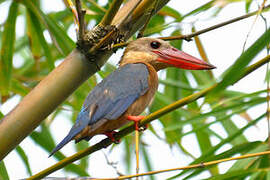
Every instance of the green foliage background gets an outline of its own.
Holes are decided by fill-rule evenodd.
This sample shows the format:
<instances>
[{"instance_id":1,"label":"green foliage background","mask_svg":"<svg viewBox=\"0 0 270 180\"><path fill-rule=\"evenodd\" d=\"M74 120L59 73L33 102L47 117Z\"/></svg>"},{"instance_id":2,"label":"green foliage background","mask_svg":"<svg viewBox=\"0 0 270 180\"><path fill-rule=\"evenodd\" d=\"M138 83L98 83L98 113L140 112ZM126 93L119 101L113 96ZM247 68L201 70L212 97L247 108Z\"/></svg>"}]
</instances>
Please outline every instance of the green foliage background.
<instances>
[{"instance_id":1,"label":"green foliage background","mask_svg":"<svg viewBox=\"0 0 270 180\"><path fill-rule=\"evenodd\" d=\"M241 53L242 47L239 47L239 54L242 54L220 77L215 77L213 73L208 71L185 71L177 69L167 69L159 83L166 87L157 93L154 102L147 112L151 113L182 98L216 83L218 78L221 82L216 89L200 102L193 102L184 107L162 117L158 121L162 124L165 139L161 139L156 129L150 126L149 131L155 136L166 142L171 147L176 147L184 154L192 159L191 164L231 157L237 155L264 151L269 149L267 142L261 141L249 142L243 133L247 129L262 121L266 122L266 112L251 121L246 111L267 102L265 89L250 93L228 90L229 84L241 76L244 70L259 53L269 45L270 37L270 32L267 28L264 34L246 50ZM75 47L75 42L69 37L67 33L73 23L72 13L68 8L57 12L44 13L41 9L41 1L20 0L20 1L0 0L0 4L10 3L6 23L0 25L1 54L0 58L0 83L1 105L16 96L23 97L42 79L55 68L55 64L67 56ZM56 145L50 127L56 116L67 109L73 114L65 120L74 122L84 100L91 89L96 85L99 78L106 76L117 67L107 63L104 68L80 87L58 108L52 113L40 127L38 131L33 132L30 137L38 146L49 153ZM181 30L175 25L186 19L203 12L211 12L208 18L215 18L224 7L241 0L225 0L222 6L217 5L218 0L212 0L199 7L195 7L192 11L186 14L179 14L179 8L184 8L184 6L174 8L166 6L156 15L152 18L145 32L145 36L160 36L170 29L172 36L182 34ZM186 179L196 176L204 171L208 171L212 178L225 179L244 179L248 177L252 179L270 179L268 155L257 158L253 158L236 161L225 173L220 174L220 168L216 166L192 170L184 170L172 178L180 177ZM98 0L82 0L83 8L90 10L86 16L87 22L98 23L104 15L109 6L110 1L102 7ZM127 136L122 140L124 150L126 173L131 173L134 166L132 145L134 136ZM73 173L79 176L90 176L87 170L89 163L89 157L84 157L77 163L65 167L64 171ZM183 145L182 138L192 133L197 141L201 155L197 157ZM147 144L141 143L141 155L147 171L153 170L153 165L151 159L151 153L147 149ZM16 150L27 170L29 176L33 174L28 156L19 145ZM16 22L17 17L23 17L25 20L23 36L17 37L16 32L18 28ZM9 170L5 168L5 160L0 163L0 179L8 179ZM201 57L207 57L207 53L204 49L199 38L194 39ZM223 137L209 126L217 124L222 126L226 132L227 136ZM241 128L236 125L232 118L234 116L246 119L247 123ZM22 60L22 65L18 67L13 64L15 55ZM88 147L88 143L84 142L74 145L78 150ZM177 48L181 49L183 41L179 40L170 42ZM255 2L248 0L244 1L246 12L250 12L250 4ZM58 161L67 157L60 152L53 155ZM230 149L221 153L216 153L227 144L231 145ZM48 41L44 34L45 31L49 32L52 42ZM219 143L213 144L210 137L218 138ZM186 132L183 128L188 125L192 128ZM210 107L206 114L203 107ZM149 177L155 180L158 176Z\"/></svg>"}]
</instances>

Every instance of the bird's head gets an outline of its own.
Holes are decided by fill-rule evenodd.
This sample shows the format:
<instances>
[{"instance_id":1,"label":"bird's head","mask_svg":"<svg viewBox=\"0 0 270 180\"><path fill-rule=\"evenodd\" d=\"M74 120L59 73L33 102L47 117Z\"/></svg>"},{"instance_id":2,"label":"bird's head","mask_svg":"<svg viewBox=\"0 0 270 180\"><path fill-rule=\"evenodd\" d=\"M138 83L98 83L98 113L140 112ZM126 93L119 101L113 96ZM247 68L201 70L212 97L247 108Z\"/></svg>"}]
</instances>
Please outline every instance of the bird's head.
<instances>
[{"instance_id":1,"label":"bird's head","mask_svg":"<svg viewBox=\"0 0 270 180\"><path fill-rule=\"evenodd\" d=\"M165 41L160 39L144 37L145 38L140 38L132 42L128 45L120 62L119 61L120 66L129 63L135 63L142 62L151 64L157 71L164 68L168 67L172 67L172 66L184 69L195 70L212 69L216 67L210 64L209 64L204 61L194 57L173 47L169 43Z\"/></svg>"}]
</instances>

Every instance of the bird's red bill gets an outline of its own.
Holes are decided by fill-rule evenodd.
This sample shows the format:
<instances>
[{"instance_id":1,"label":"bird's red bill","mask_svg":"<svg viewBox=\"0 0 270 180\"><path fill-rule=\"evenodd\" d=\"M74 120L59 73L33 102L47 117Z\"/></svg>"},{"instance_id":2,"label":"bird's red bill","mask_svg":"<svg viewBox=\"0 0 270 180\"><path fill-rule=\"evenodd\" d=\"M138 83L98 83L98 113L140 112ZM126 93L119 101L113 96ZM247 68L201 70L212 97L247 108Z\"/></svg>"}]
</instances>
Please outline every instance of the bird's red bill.
<instances>
[{"instance_id":1,"label":"bird's red bill","mask_svg":"<svg viewBox=\"0 0 270 180\"><path fill-rule=\"evenodd\" d=\"M162 50L160 50L152 51L157 54L160 57L156 60L166 63L167 63L179 68L193 70L195 70L212 69L216 67L204 61L190 55L186 53L175 48L170 48L168 49Z\"/></svg>"}]
</instances>

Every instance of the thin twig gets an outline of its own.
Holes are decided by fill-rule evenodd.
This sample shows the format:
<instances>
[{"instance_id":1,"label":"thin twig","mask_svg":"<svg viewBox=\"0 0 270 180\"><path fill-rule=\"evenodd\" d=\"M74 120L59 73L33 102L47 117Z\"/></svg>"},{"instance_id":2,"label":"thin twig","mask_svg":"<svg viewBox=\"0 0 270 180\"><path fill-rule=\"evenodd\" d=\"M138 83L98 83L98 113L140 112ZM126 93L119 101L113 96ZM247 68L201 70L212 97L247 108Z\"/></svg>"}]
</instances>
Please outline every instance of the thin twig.
<instances>
[{"instance_id":1,"label":"thin twig","mask_svg":"<svg viewBox=\"0 0 270 180\"><path fill-rule=\"evenodd\" d=\"M205 168L205 167L214 165L225 162L235 160L250 158L259 156L268 155L270 154L270 151L263 151L265 152L253 153L236 157L220 159L221 160L216 160L208 162L191 165L182 167L168 169L155 171L152 171L144 173L132 175L122 176L115 178L107 178L111 180L127 179L135 177L150 175L167 172L181 170L189 169L200 168ZM108 179L103 179L106 180Z\"/></svg>"},{"instance_id":2,"label":"thin twig","mask_svg":"<svg viewBox=\"0 0 270 180\"><path fill-rule=\"evenodd\" d=\"M119 164L117 162L113 162L109 160L109 159L105 153L106 152L102 151L104 155L106 161L108 165L112 167L116 172L119 176L124 176L124 174L120 172L117 168L117 164Z\"/></svg>"},{"instance_id":3,"label":"thin twig","mask_svg":"<svg viewBox=\"0 0 270 180\"><path fill-rule=\"evenodd\" d=\"M86 12L87 11L83 10L82 11L81 4L80 0L76 0L76 8L78 16L79 23L79 27L78 40L83 40L83 37L85 33L85 26L84 17Z\"/></svg>"},{"instance_id":4,"label":"thin twig","mask_svg":"<svg viewBox=\"0 0 270 180\"><path fill-rule=\"evenodd\" d=\"M210 31L221 27L244 19L252 16L256 14L257 13L259 12L257 11L255 11L239 17L223 22L205 29L197 31L197 32L192 33L188 35L171 36L169 37L160 37L160 39L167 40L175 40L184 39L188 41L190 41L192 37L197 36L199 35ZM263 7L263 10L265 10L269 8L270 8L270 5Z\"/></svg>"},{"instance_id":5,"label":"thin twig","mask_svg":"<svg viewBox=\"0 0 270 180\"><path fill-rule=\"evenodd\" d=\"M250 34L254 27L256 22L264 7L266 2L266 0L265 0L261 3L263 4L259 7L259 9L256 14L256 16L248 32L246 36L246 38L244 42L243 49L242 47L242 52L246 51L245 50L245 47Z\"/></svg>"},{"instance_id":6,"label":"thin twig","mask_svg":"<svg viewBox=\"0 0 270 180\"><path fill-rule=\"evenodd\" d=\"M39 179L48 175L62 168L71 163L97 151L103 148L105 148L109 146L113 143L110 138L106 138L98 143L85 149L80 151L75 154L60 161L48 168L28 178L29 180L38 179ZM147 116L143 119L141 120L139 125L145 125L158 118L181 107L198 99L204 96L214 89L218 84L219 83L215 83L215 84L198 92L186 97L179 100ZM256 63L246 68L244 73L237 81L241 80L243 78L250 73L254 71L265 64L270 61L270 55L267 56ZM115 139L118 140L134 131L135 128L133 123L127 127L115 134Z\"/></svg>"},{"instance_id":7,"label":"thin twig","mask_svg":"<svg viewBox=\"0 0 270 180\"><path fill-rule=\"evenodd\" d=\"M74 21L75 27L75 29L78 36L79 28L80 24L79 23L78 14L76 10L76 8L72 2L71 0L65 0L67 4L70 8L73 14Z\"/></svg>"},{"instance_id":8,"label":"thin twig","mask_svg":"<svg viewBox=\"0 0 270 180\"><path fill-rule=\"evenodd\" d=\"M155 3L153 4L146 21L144 25L139 32L137 38L139 38L143 37L144 33L145 30L150 21L151 18L155 12L156 11L159 0L155 0Z\"/></svg>"}]
</instances>

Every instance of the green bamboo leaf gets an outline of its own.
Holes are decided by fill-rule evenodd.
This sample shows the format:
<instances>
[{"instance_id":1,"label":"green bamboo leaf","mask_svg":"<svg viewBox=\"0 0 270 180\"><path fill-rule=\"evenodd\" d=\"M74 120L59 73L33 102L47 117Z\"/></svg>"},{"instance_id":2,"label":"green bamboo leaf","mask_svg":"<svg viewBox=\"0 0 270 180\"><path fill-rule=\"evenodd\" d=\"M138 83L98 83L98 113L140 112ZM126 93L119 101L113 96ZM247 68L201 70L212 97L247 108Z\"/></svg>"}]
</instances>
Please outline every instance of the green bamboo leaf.
<instances>
[{"instance_id":1,"label":"green bamboo leaf","mask_svg":"<svg viewBox=\"0 0 270 180\"><path fill-rule=\"evenodd\" d=\"M210 138L211 134L209 132L208 134L207 128L206 130L196 131L195 133L200 150L202 154L207 153L209 149L213 147L211 143ZM215 175L219 173L219 171L217 165L216 165L209 167L209 170L211 174L211 175ZM194 123L193 125L192 123L192 128L197 128L203 125L203 123Z\"/></svg>"},{"instance_id":2,"label":"green bamboo leaf","mask_svg":"<svg viewBox=\"0 0 270 180\"><path fill-rule=\"evenodd\" d=\"M258 170L256 170L260 172L257 172L255 171L251 174L250 179L251 180L266 179L266 171Z\"/></svg>"},{"instance_id":3,"label":"green bamboo leaf","mask_svg":"<svg viewBox=\"0 0 270 180\"><path fill-rule=\"evenodd\" d=\"M156 15L152 17L148 25L147 24L147 28L153 28L159 26L160 26L160 25L165 23L165 18L163 16L156 14Z\"/></svg>"},{"instance_id":4,"label":"green bamboo leaf","mask_svg":"<svg viewBox=\"0 0 270 180\"><path fill-rule=\"evenodd\" d=\"M199 13L203 11L205 11L209 9L213 6L216 1L214 0L212 0L199 7L184 15L183 14L183 18L188 17L192 15L198 14Z\"/></svg>"},{"instance_id":5,"label":"green bamboo leaf","mask_svg":"<svg viewBox=\"0 0 270 180\"><path fill-rule=\"evenodd\" d=\"M9 176L6 168L3 160L1 161L0 162L0 179L3 180L9 180Z\"/></svg>"},{"instance_id":6,"label":"green bamboo leaf","mask_svg":"<svg viewBox=\"0 0 270 180\"><path fill-rule=\"evenodd\" d=\"M54 19L53 19L49 16L45 15L40 9L40 8L36 6L37 5L32 2L33 1L23 0L23 2L28 9L36 16L39 20L48 30L49 31L53 41L60 52L64 54L65 56L68 55L75 46L75 44L70 38L67 34L62 28L62 27L57 24Z\"/></svg>"},{"instance_id":7,"label":"green bamboo leaf","mask_svg":"<svg viewBox=\"0 0 270 180\"><path fill-rule=\"evenodd\" d=\"M221 180L236 179L246 179L244 178L251 174L255 172L255 170L239 170L237 171L236 171L229 173L222 174L213 176L214 177L207 178L207 180L218 180L216 179Z\"/></svg>"},{"instance_id":8,"label":"green bamboo leaf","mask_svg":"<svg viewBox=\"0 0 270 180\"><path fill-rule=\"evenodd\" d=\"M12 1L12 2L9 9L8 17L4 25L4 30L2 36L2 43L0 61L0 91L2 96L4 96L8 95L9 90L11 82L12 72L12 62L14 50L14 43L16 38L15 31L16 24L16 20L18 13L18 5L17 1Z\"/></svg>"},{"instance_id":9,"label":"green bamboo leaf","mask_svg":"<svg viewBox=\"0 0 270 180\"><path fill-rule=\"evenodd\" d=\"M32 176L32 171L29 163L28 158L23 149L19 146L18 147L17 145L16 150L18 154L22 160L26 168L29 175Z\"/></svg>"},{"instance_id":10,"label":"green bamboo leaf","mask_svg":"<svg viewBox=\"0 0 270 180\"><path fill-rule=\"evenodd\" d=\"M230 68L223 73L223 77L224 76L222 80L215 89L211 92L209 96L217 94L217 93L226 88L230 85L232 84L242 76L244 72L243 70L259 52L260 52L269 44L270 40L270 27L258 40L254 42L252 46L247 49L236 61Z\"/></svg>"},{"instance_id":11,"label":"green bamboo leaf","mask_svg":"<svg viewBox=\"0 0 270 180\"><path fill-rule=\"evenodd\" d=\"M212 125L219 122L225 121L230 118L234 115L235 115L247 110L248 109L250 108L245 108L238 110L234 111L231 113L225 116L217 118L216 120L210 123L205 124L197 128L194 128L191 130L182 134L181 133L181 137L191 134L197 131L199 131L205 129L211 125ZM173 126L165 128L164 127L164 131L170 131L171 129L175 129L174 128ZM222 137L221 139L223 139Z\"/></svg>"},{"instance_id":12,"label":"green bamboo leaf","mask_svg":"<svg viewBox=\"0 0 270 180\"><path fill-rule=\"evenodd\" d=\"M34 14L33 12L28 10L27 13L27 23L28 35L30 44L34 57L36 56L41 57L41 48L43 48L43 51L47 61L49 69L52 70L54 67L54 61L53 61L51 52L43 34L43 30L40 23L38 19Z\"/></svg>"},{"instance_id":13,"label":"green bamboo leaf","mask_svg":"<svg viewBox=\"0 0 270 180\"><path fill-rule=\"evenodd\" d=\"M16 40L15 47L14 51L15 53L20 51L28 45L28 40L27 36L23 36L17 39Z\"/></svg>"},{"instance_id":14,"label":"green bamboo leaf","mask_svg":"<svg viewBox=\"0 0 270 180\"><path fill-rule=\"evenodd\" d=\"M85 157L80 159L80 163L79 164L81 168L82 166L82 169L87 169L89 165L89 157L87 156ZM76 150L79 151L87 148L88 146L89 148L89 143L85 141L81 142L76 144Z\"/></svg>"},{"instance_id":15,"label":"green bamboo leaf","mask_svg":"<svg viewBox=\"0 0 270 180\"><path fill-rule=\"evenodd\" d=\"M0 4L5 1L7 0L0 0Z\"/></svg>"},{"instance_id":16,"label":"green bamboo leaf","mask_svg":"<svg viewBox=\"0 0 270 180\"><path fill-rule=\"evenodd\" d=\"M244 98L249 98L260 97L261 94L267 92L267 90L259 90L261 91L257 91L252 93L247 94L245 93L236 93L235 95L235 92L231 92L225 91L225 99L220 101L210 107L212 107L212 109L216 109L215 108L224 106L228 104L232 104L238 101L239 103L239 101L243 101Z\"/></svg>"},{"instance_id":17,"label":"green bamboo leaf","mask_svg":"<svg viewBox=\"0 0 270 180\"><path fill-rule=\"evenodd\" d=\"M270 172L268 170L266 177L266 179L270 179Z\"/></svg>"},{"instance_id":18,"label":"green bamboo leaf","mask_svg":"<svg viewBox=\"0 0 270 180\"><path fill-rule=\"evenodd\" d=\"M176 10L168 6L164 6L159 12L160 15L169 16L175 18L175 21L179 22L180 20L181 22L182 17L180 13Z\"/></svg>"},{"instance_id":19,"label":"green bamboo leaf","mask_svg":"<svg viewBox=\"0 0 270 180\"><path fill-rule=\"evenodd\" d=\"M24 96L29 93L30 89L31 88L28 88L22 84L22 83L15 79L13 79L11 83L11 89L10 89L13 93L18 94L22 96Z\"/></svg>"},{"instance_id":20,"label":"green bamboo leaf","mask_svg":"<svg viewBox=\"0 0 270 180\"><path fill-rule=\"evenodd\" d=\"M163 84L168 87L177 88L179 90L181 89L188 90L192 91L201 90L201 88L193 88L186 84L179 81L177 81L173 79L170 79L169 77L164 80L160 79L159 78L159 83L162 84Z\"/></svg>"},{"instance_id":21,"label":"green bamboo leaf","mask_svg":"<svg viewBox=\"0 0 270 180\"><path fill-rule=\"evenodd\" d=\"M191 71L192 74L198 84L198 86L207 86L211 84L215 83L215 82L211 77L208 72L209 71Z\"/></svg>"},{"instance_id":22,"label":"green bamboo leaf","mask_svg":"<svg viewBox=\"0 0 270 180\"><path fill-rule=\"evenodd\" d=\"M228 135L229 136L237 132L238 130L239 132L239 129L234 123L231 119L232 118L227 119L226 121L222 121L222 124ZM248 141L244 135L242 134L240 135L236 138L233 140L232 140L231 144L234 145L240 144ZM223 117L227 114L225 113L223 114L221 114L216 117Z\"/></svg>"},{"instance_id":23,"label":"green bamboo leaf","mask_svg":"<svg viewBox=\"0 0 270 180\"><path fill-rule=\"evenodd\" d=\"M171 23L164 23L162 24L156 24L156 26L151 27L147 27L147 28L144 33L144 36L149 36L153 35L157 33L161 33L162 31L167 29L167 28L171 27Z\"/></svg>"},{"instance_id":24,"label":"green bamboo leaf","mask_svg":"<svg viewBox=\"0 0 270 180\"><path fill-rule=\"evenodd\" d=\"M151 107L150 108L150 112L153 112L159 109L164 106L168 105L173 102L172 101L172 100L165 96L165 95L158 92L157 92L155 96L155 99ZM177 131L165 132L166 139L169 144L172 144L180 140L180 135L179 130ZM163 127L166 127L172 124L179 122L179 118L173 119L171 115L172 114L168 114L164 116L159 118L160 122L162 123ZM172 112L175 113L177 112ZM180 117L182 116L177 116Z\"/></svg>"},{"instance_id":25,"label":"green bamboo leaf","mask_svg":"<svg viewBox=\"0 0 270 180\"><path fill-rule=\"evenodd\" d=\"M246 13L248 13L250 8L250 6L252 2L252 0L246 0L245 3L245 7Z\"/></svg>"},{"instance_id":26,"label":"green bamboo leaf","mask_svg":"<svg viewBox=\"0 0 270 180\"><path fill-rule=\"evenodd\" d=\"M260 159L260 163L259 168L268 168L270 163L269 162L269 156L267 155L263 155L265 156L261 156Z\"/></svg>"},{"instance_id":27,"label":"green bamboo leaf","mask_svg":"<svg viewBox=\"0 0 270 180\"><path fill-rule=\"evenodd\" d=\"M170 86L165 86L164 94L170 101L170 103L180 98L180 93L178 88ZM162 124L166 127L172 125L170 124L175 124L179 121L180 117L181 116L178 116L177 112L173 112L169 114L168 113L165 117L160 118L163 123ZM166 79L172 79L176 81L180 81L180 77L181 72L177 69L173 68L175 69L167 69L166 72ZM166 137L167 139L171 139L169 143L173 143L178 141L179 139L180 141L180 135L179 131L167 131L166 133L165 131ZM171 141L172 140L174 141Z\"/></svg>"},{"instance_id":28,"label":"green bamboo leaf","mask_svg":"<svg viewBox=\"0 0 270 180\"><path fill-rule=\"evenodd\" d=\"M220 108L216 108L211 111L212 112L197 115L197 116L192 117L184 121L180 121L179 123L174 125L174 127L167 127L171 129L169 130L179 129L179 128L181 129L184 125L195 122L200 121L201 121L206 118L212 116L216 116L219 114L221 114L229 110L233 110L235 108L239 109L240 108L249 108L262 103L265 102L265 98L255 98L245 103L239 102L238 104L238 102L232 105Z\"/></svg>"}]
</instances>

